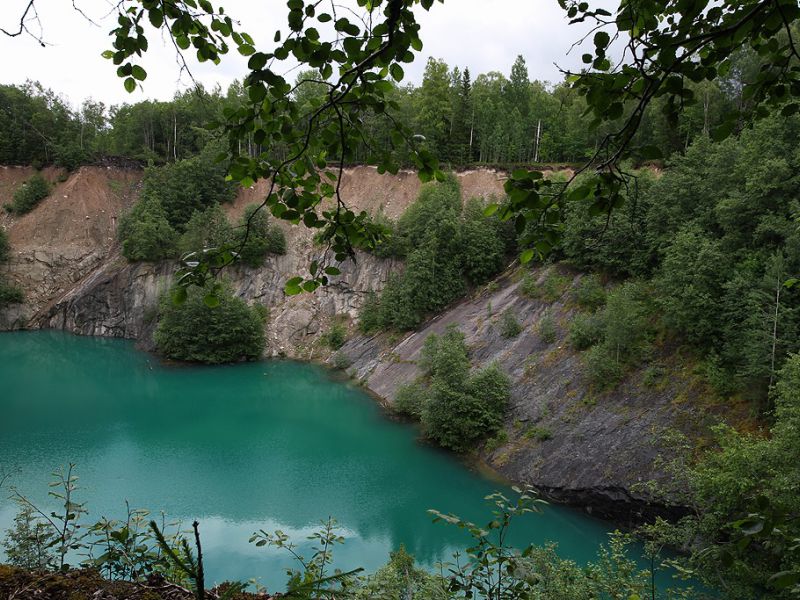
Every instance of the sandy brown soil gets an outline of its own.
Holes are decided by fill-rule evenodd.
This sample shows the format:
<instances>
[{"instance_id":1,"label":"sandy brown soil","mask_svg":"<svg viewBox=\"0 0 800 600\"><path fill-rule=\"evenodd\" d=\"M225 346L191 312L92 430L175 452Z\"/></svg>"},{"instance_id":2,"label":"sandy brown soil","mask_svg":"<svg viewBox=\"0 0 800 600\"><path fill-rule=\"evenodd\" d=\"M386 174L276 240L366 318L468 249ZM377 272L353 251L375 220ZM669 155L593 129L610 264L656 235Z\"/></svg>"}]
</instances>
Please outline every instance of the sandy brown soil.
<instances>
[{"instance_id":1,"label":"sandy brown soil","mask_svg":"<svg viewBox=\"0 0 800 600\"><path fill-rule=\"evenodd\" d=\"M119 217L135 200L141 176L140 172L102 167L82 167L62 182L58 182L58 172L49 168L44 171L44 176L55 184L49 197L27 214L15 218L4 211L3 224L9 232L9 240L14 250L55 248L67 246L92 249L107 248L113 245L116 226ZM33 172L31 168L17 167L6 167L0 170L0 204L10 201L14 192Z\"/></svg>"},{"instance_id":2,"label":"sandy brown soil","mask_svg":"<svg viewBox=\"0 0 800 600\"><path fill-rule=\"evenodd\" d=\"M421 183L416 173L411 171L400 171L397 175L379 174L374 167L361 166L346 169L342 178L341 195L345 203L356 212L364 210L371 213L381 210L392 219L398 218L403 212L417 197ZM493 170L478 170L459 172L457 176L462 188L462 194L465 199L473 197L487 198L493 195L500 196L504 194L503 188L504 174ZM234 202L227 210L230 215L238 217L247 205L262 202L269 188L268 182L263 180L258 182L252 187L241 191Z\"/></svg>"}]
</instances>

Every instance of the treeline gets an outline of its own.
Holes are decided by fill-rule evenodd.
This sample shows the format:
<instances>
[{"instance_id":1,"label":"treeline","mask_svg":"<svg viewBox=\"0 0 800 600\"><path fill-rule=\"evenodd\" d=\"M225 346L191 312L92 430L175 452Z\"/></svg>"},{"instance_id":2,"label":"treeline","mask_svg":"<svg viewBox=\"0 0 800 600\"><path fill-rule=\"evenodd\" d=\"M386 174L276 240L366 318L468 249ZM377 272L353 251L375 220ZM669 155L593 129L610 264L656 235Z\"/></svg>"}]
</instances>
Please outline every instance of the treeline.
<instances>
[{"instance_id":1,"label":"treeline","mask_svg":"<svg viewBox=\"0 0 800 600\"><path fill-rule=\"evenodd\" d=\"M179 94L170 102L144 101L129 105L109 106L93 100L86 100L76 110L63 98L35 81L20 86L0 85L0 164L44 166L52 164L70 169L111 156L161 163L192 157L200 153L212 136L204 125L219 115L227 99L219 90L207 92L201 88ZM229 92L235 95L235 87Z\"/></svg>"},{"instance_id":2,"label":"treeline","mask_svg":"<svg viewBox=\"0 0 800 600\"><path fill-rule=\"evenodd\" d=\"M359 163L391 150L403 165L408 157L393 138L391 118L408 125L417 136L446 166L457 167L476 164L501 165L584 161L593 155L604 136L622 123L611 123L599 129L589 128L585 100L565 82L554 84L531 79L524 60L520 55L507 73L491 72L472 77L470 71L429 58L420 86L393 84L387 99L397 104L388 110L390 117L364 114L363 124L366 141L352 151L351 159ZM38 83L28 82L20 86L0 85L0 164L55 165L71 168L111 156L163 163L191 157L201 152L212 135L205 127L210 121L221 119L225 108L237 108L248 100L240 83L208 91L201 87L178 94L170 101L149 101L111 106L90 99L74 109L65 99ZM677 115L658 102L649 107L633 145L659 148L665 156L684 150L699 136L712 130L732 108L748 113L747 101L741 97L741 82L754 75L759 63L747 54L731 57L731 70L715 83L698 83L694 92L700 101ZM295 100L310 107L328 88L311 80L320 78L314 71L298 74ZM237 152L254 155L263 149L250 137L240 142Z\"/></svg>"}]
</instances>

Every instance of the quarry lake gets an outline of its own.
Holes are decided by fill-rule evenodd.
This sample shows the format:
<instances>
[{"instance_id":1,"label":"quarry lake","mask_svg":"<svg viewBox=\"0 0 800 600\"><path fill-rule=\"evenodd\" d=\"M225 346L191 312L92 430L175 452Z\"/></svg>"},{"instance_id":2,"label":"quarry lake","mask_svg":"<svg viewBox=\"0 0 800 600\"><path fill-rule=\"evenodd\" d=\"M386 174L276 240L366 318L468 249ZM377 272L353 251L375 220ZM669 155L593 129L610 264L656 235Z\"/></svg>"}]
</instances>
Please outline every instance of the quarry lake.
<instances>
[{"instance_id":1,"label":"quarry lake","mask_svg":"<svg viewBox=\"0 0 800 600\"><path fill-rule=\"evenodd\" d=\"M283 590L286 568L296 566L284 550L256 547L247 540L255 530L282 530L308 556L312 544L306 538L324 518L335 517L347 542L335 550L336 567L376 569L387 561L389 552L403 543L421 564L431 567L465 545L466 535L454 527L434 522L426 510L433 508L484 523L491 518L483 497L496 490L512 493L507 486L479 475L450 454L419 444L417 428L390 420L380 406L357 386L339 381L323 368L295 362L269 361L220 367L192 367L160 364L156 357L137 351L131 342L40 331L0 334L0 469L11 475L0 492L0 532L10 528L19 506L9 498L12 486L43 508L56 509L58 504L48 497L50 474L60 466L75 462L79 487L75 497L89 509L82 523L125 516L125 501L188 527L194 518L200 521L208 585L228 579L245 580L255 578L271 590ZM525 515L514 526L510 541L521 547L529 543L557 542L561 556L583 563L594 558L612 527L571 510L550 506L540 515Z\"/></svg>"}]
</instances>

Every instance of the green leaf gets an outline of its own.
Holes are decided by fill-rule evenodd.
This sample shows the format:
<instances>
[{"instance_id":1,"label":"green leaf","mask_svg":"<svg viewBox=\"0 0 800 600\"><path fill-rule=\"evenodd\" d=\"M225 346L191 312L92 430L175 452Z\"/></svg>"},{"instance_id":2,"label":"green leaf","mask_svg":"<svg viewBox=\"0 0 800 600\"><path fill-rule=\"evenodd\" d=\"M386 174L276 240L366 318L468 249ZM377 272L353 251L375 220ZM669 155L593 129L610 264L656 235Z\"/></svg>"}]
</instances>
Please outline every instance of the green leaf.
<instances>
[{"instance_id":1,"label":"green leaf","mask_svg":"<svg viewBox=\"0 0 800 600\"><path fill-rule=\"evenodd\" d=\"M135 80L131 77L128 77L128 78L124 80L124 86L125 90L129 93L133 93L134 92L136 88L136 84Z\"/></svg>"},{"instance_id":2,"label":"green leaf","mask_svg":"<svg viewBox=\"0 0 800 600\"><path fill-rule=\"evenodd\" d=\"M404 71L400 65L394 62L390 67L390 72L393 79L398 82L402 81L404 75Z\"/></svg>"},{"instance_id":3,"label":"green leaf","mask_svg":"<svg viewBox=\"0 0 800 600\"><path fill-rule=\"evenodd\" d=\"M139 81L143 81L147 78L147 73L144 68L138 65L133 65L132 70L132 77Z\"/></svg>"},{"instance_id":4,"label":"green leaf","mask_svg":"<svg viewBox=\"0 0 800 600\"><path fill-rule=\"evenodd\" d=\"M530 248L523 251L520 255L520 262L523 264L527 264L533 259L535 250Z\"/></svg>"},{"instance_id":5,"label":"green leaf","mask_svg":"<svg viewBox=\"0 0 800 600\"><path fill-rule=\"evenodd\" d=\"M187 298L187 290L184 286L179 286L172 289L171 294L171 298L173 303L177 305L183 304Z\"/></svg>"},{"instance_id":6,"label":"green leaf","mask_svg":"<svg viewBox=\"0 0 800 600\"><path fill-rule=\"evenodd\" d=\"M220 299L212 292L204 296L203 301L206 306L210 308L217 308L220 304Z\"/></svg>"},{"instance_id":7,"label":"green leaf","mask_svg":"<svg viewBox=\"0 0 800 600\"><path fill-rule=\"evenodd\" d=\"M285 285L284 290L285 294L290 296L292 295L296 295L302 292L301 285L303 281L303 277L295 277L288 280Z\"/></svg>"},{"instance_id":8,"label":"green leaf","mask_svg":"<svg viewBox=\"0 0 800 600\"><path fill-rule=\"evenodd\" d=\"M800 582L800 571L783 571L775 574L769 578L768 583L772 588L780 590L796 585Z\"/></svg>"},{"instance_id":9,"label":"green leaf","mask_svg":"<svg viewBox=\"0 0 800 600\"><path fill-rule=\"evenodd\" d=\"M603 49L607 47L610 41L610 37L608 33L604 31L598 31L594 37L594 43L597 48Z\"/></svg>"},{"instance_id":10,"label":"green leaf","mask_svg":"<svg viewBox=\"0 0 800 600\"><path fill-rule=\"evenodd\" d=\"M484 216L489 217L490 217L496 213L500 206L496 203L492 203L488 205L487 205L483 212Z\"/></svg>"}]
</instances>

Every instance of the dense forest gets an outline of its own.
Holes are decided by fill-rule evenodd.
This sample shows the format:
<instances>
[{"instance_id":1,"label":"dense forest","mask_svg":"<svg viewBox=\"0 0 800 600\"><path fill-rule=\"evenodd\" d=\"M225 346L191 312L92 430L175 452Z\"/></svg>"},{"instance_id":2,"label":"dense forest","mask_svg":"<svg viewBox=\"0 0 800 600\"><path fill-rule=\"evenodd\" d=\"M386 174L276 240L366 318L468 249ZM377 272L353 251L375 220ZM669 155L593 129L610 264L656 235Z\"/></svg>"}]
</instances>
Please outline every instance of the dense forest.
<instances>
[{"instance_id":1,"label":"dense forest","mask_svg":"<svg viewBox=\"0 0 800 600\"><path fill-rule=\"evenodd\" d=\"M524 59L518 56L507 75L495 71L473 77L468 68L452 67L440 60L429 59L420 86L392 84L388 99L399 106L390 116L410 126L443 164L458 167L481 164L500 165L547 163L581 163L592 156L605 134L616 126L613 122L594 130L588 127L585 99L568 84L531 81ZM60 165L70 169L111 156L163 163L191 157L201 152L212 136L205 126L210 121L220 119L225 108L235 108L249 101L241 85L234 84L224 91L219 88L209 91L201 87L177 94L172 101L149 101L113 106L86 99L79 108L37 82L29 82L20 86L0 85L0 164ZM727 76L714 83L697 84L695 93L703 100L678 115L667 117L657 103L650 106L635 140L641 146L657 146L665 156L686 149L698 136L709 133L732 108L747 114L749 104L742 96L742 81L756 71L760 63L747 52L737 55ZM403 161L403 149L392 140L389 118L381 114L364 124L368 140L352 153L355 162L369 162L374 154L392 148ZM310 106L324 91L319 83L307 80L316 75L301 73L296 78L295 99ZM239 143L238 151L255 155L263 150L251 136Z\"/></svg>"}]
</instances>

